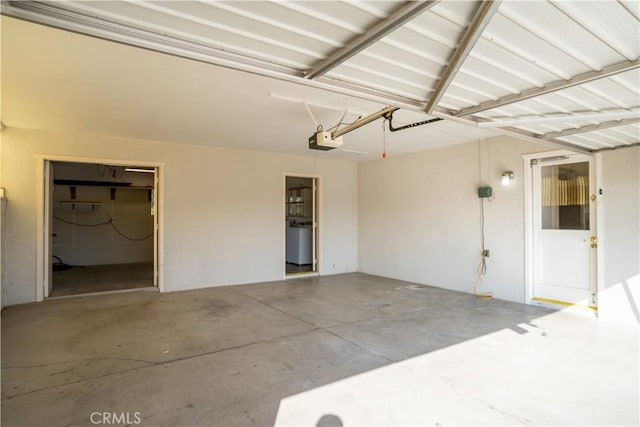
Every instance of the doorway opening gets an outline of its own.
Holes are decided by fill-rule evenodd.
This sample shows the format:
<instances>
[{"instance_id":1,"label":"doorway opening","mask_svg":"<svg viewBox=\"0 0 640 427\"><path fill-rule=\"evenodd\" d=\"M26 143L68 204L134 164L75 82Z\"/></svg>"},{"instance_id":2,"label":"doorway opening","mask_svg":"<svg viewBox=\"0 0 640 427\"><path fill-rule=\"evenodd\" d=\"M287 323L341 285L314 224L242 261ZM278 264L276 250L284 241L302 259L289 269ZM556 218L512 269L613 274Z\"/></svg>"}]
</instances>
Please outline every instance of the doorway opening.
<instances>
[{"instance_id":1,"label":"doorway opening","mask_svg":"<svg viewBox=\"0 0 640 427\"><path fill-rule=\"evenodd\" d=\"M317 178L300 176L285 176L285 277L307 274L314 274L318 272L317 267L318 222L317 207Z\"/></svg>"},{"instance_id":2,"label":"doorway opening","mask_svg":"<svg viewBox=\"0 0 640 427\"><path fill-rule=\"evenodd\" d=\"M45 193L45 223L48 223L47 262L49 278L44 297L58 297L149 288L157 288L157 232L156 196L157 168L57 161L45 161L46 188Z\"/></svg>"}]
</instances>

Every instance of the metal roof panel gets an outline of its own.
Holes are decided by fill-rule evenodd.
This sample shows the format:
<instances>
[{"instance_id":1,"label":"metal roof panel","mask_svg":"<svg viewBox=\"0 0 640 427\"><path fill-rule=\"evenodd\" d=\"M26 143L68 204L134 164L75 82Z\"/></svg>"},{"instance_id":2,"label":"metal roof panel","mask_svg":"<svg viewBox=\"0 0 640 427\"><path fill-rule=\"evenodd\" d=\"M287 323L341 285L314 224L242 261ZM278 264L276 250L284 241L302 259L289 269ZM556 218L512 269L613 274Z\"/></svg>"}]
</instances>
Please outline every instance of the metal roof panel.
<instances>
[{"instance_id":1,"label":"metal roof panel","mask_svg":"<svg viewBox=\"0 0 640 427\"><path fill-rule=\"evenodd\" d=\"M569 53L558 48L554 40L549 40L522 26L522 20L515 21L508 15L503 15L510 10L503 8L494 18L486 29L485 37L514 55L554 75L543 81L546 83L561 78L567 79L573 75L588 70L587 66Z\"/></svg>"},{"instance_id":2,"label":"metal roof panel","mask_svg":"<svg viewBox=\"0 0 640 427\"><path fill-rule=\"evenodd\" d=\"M430 89L437 78L432 71L431 73L424 69L419 69L415 63L411 65L392 61L389 57L377 54L367 51L367 53L362 53L355 56L335 69L338 70L345 68L355 68L375 74L379 73L388 76L393 80L397 79L406 81L423 91ZM416 58L417 63L421 58Z\"/></svg>"},{"instance_id":3,"label":"metal roof panel","mask_svg":"<svg viewBox=\"0 0 640 427\"><path fill-rule=\"evenodd\" d=\"M474 15L478 5L477 2L452 0L454 1L441 1L431 9L432 12L458 26L461 30L467 27L468 23L470 22Z\"/></svg>"},{"instance_id":4,"label":"metal roof panel","mask_svg":"<svg viewBox=\"0 0 640 427\"><path fill-rule=\"evenodd\" d=\"M621 6L623 6L626 10L629 13L633 16L638 20L640 20L640 3L636 0L618 0Z\"/></svg>"},{"instance_id":5,"label":"metal roof panel","mask_svg":"<svg viewBox=\"0 0 640 427\"><path fill-rule=\"evenodd\" d=\"M530 118L568 114L621 112L626 124L631 121L629 114L640 108L640 5L638 1L597 2L505 1L490 16L487 26L476 27L473 22L481 7L479 1L441 1L416 10L410 2L400 0L370 1L100 1L38 2L2 1L3 14L141 47L279 79L383 102L396 103L407 108L447 109L472 125L487 127L510 121L510 127L535 135L564 134L561 141L592 148L616 146L637 142L638 125L611 127L611 115L592 116L588 119L534 121ZM585 134L568 135L569 131L585 125ZM463 40L464 49L455 50ZM482 34L472 31L485 28Z\"/></svg>"},{"instance_id":6,"label":"metal roof panel","mask_svg":"<svg viewBox=\"0 0 640 427\"><path fill-rule=\"evenodd\" d=\"M590 31L582 26L561 10L555 7L553 2L537 1L535 2L506 2L501 10L504 15L514 22L518 23L525 31L538 37L556 48L559 53L571 56L591 69L600 69L607 65L619 62L626 58L606 44ZM570 76L578 73L582 70L566 69ZM546 60L550 61L554 59L550 57ZM591 13L597 13L594 9Z\"/></svg>"},{"instance_id":7,"label":"metal roof panel","mask_svg":"<svg viewBox=\"0 0 640 427\"><path fill-rule=\"evenodd\" d=\"M638 30L638 18L620 3L599 1L583 2L561 1L554 2L553 6L559 9L607 45L629 60L637 59L640 54L640 34ZM634 39L637 43L628 43ZM637 8L638 1L634 2Z\"/></svg>"}]
</instances>

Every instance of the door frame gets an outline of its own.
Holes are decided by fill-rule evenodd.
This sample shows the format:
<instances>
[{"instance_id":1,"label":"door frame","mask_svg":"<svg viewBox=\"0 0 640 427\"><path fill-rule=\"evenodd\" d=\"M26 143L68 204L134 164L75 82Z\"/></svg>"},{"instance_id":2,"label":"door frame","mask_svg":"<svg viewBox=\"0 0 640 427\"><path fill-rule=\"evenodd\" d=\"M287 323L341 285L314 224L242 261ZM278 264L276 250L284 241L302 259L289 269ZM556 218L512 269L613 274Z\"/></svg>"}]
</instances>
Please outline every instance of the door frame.
<instances>
[{"instance_id":1,"label":"door frame","mask_svg":"<svg viewBox=\"0 0 640 427\"><path fill-rule=\"evenodd\" d=\"M36 286L35 293L37 302L43 301L48 295L51 281L49 265L51 261L50 251L51 237L51 225L48 217L51 209L49 196L51 172L51 162L63 162L93 164L102 164L114 166L135 167L152 167L156 170L154 181L155 185L154 196L156 220L154 222L154 284L160 292L165 292L164 275L164 189L165 163L134 160L126 160L56 155L35 154L36 168Z\"/></svg>"},{"instance_id":2,"label":"door frame","mask_svg":"<svg viewBox=\"0 0 640 427\"><path fill-rule=\"evenodd\" d=\"M321 235L322 213L322 176L317 174L309 174L289 172L283 172L282 179L282 216L282 256L281 265L283 269L283 279L294 278L298 278L306 276L313 276L322 275L321 263L322 243ZM287 275L286 270L286 242L287 192L287 188L286 181L287 177L310 178L315 179L314 207L315 221L315 247L313 251L315 259L316 270L305 274Z\"/></svg>"},{"instance_id":3,"label":"door frame","mask_svg":"<svg viewBox=\"0 0 640 427\"><path fill-rule=\"evenodd\" d=\"M533 209L534 205L533 196L533 170L530 160L584 154L568 150L555 150L523 155L524 195L525 252L524 273L524 304L541 305L533 300L535 257L534 214ZM604 228L602 202L602 156L597 152L594 156L595 189L596 199L595 206L596 222L596 235L598 239L598 244L596 250L596 267L595 288L596 294L595 299L597 308L598 298L604 282L604 258L603 254L604 242L601 236L605 235Z\"/></svg>"}]
</instances>

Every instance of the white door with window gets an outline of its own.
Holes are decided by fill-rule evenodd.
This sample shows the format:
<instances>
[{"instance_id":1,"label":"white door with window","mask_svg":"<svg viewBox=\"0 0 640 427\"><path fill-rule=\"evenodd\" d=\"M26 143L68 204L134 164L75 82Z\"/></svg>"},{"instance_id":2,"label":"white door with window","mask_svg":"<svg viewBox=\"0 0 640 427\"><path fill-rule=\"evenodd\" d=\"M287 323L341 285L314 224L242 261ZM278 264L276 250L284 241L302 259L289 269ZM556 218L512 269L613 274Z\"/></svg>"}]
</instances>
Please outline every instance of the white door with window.
<instances>
[{"instance_id":1,"label":"white door with window","mask_svg":"<svg viewBox=\"0 0 640 427\"><path fill-rule=\"evenodd\" d=\"M532 160L533 220L533 283L532 296L533 301L552 304L596 307L596 257L597 249L594 162L593 157L585 155L572 155L547 160L543 159Z\"/></svg>"}]
</instances>

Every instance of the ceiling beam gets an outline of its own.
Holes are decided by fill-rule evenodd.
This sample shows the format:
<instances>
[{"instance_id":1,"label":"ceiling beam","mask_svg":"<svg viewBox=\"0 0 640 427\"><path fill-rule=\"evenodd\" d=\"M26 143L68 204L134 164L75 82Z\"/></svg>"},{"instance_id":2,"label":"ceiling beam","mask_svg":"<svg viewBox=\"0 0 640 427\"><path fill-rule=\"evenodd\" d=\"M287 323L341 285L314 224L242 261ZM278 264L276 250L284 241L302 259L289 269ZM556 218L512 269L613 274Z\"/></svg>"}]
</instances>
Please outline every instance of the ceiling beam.
<instances>
[{"instance_id":1,"label":"ceiling beam","mask_svg":"<svg viewBox=\"0 0 640 427\"><path fill-rule=\"evenodd\" d=\"M516 118L508 120L498 120L478 122L478 127L483 128L490 128L510 126L521 126L534 124L565 123L580 121L594 122L617 121L625 119L632 119L640 117L640 110L636 109L631 111L624 110L622 111L589 113L557 114L540 116L536 116L525 118Z\"/></svg>"},{"instance_id":2,"label":"ceiling beam","mask_svg":"<svg viewBox=\"0 0 640 427\"><path fill-rule=\"evenodd\" d=\"M512 127L505 127L501 128L497 128L504 134L519 137L531 141L559 148L569 149L575 152L592 155L595 151L595 150L586 147L552 138L543 139L540 135Z\"/></svg>"},{"instance_id":3,"label":"ceiling beam","mask_svg":"<svg viewBox=\"0 0 640 427\"><path fill-rule=\"evenodd\" d=\"M611 147L604 147L593 151L597 153L602 152L616 150L625 148L634 147L640 147L640 142L634 142L636 143L631 143L627 145L619 145Z\"/></svg>"},{"instance_id":4,"label":"ceiling beam","mask_svg":"<svg viewBox=\"0 0 640 427\"><path fill-rule=\"evenodd\" d=\"M558 148L569 149L575 152L587 154L592 154L596 151L589 148L551 138L547 139L542 139L540 135L513 127L502 127L494 129L502 134L512 136L533 142L542 144ZM478 127L478 123L471 120L450 115L450 114L440 108L436 108L432 114L433 116L459 123L472 127Z\"/></svg>"},{"instance_id":5,"label":"ceiling beam","mask_svg":"<svg viewBox=\"0 0 640 427\"><path fill-rule=\"evenodd\" d=\"M608 147L595 149L557 139L558 138L565 135L555 135L551 133L542 135L527 131L516 127L504 126L505 127L493 128L491 129L506 135L512 136L533 142L543 144L552 147L565 149L569 149L575 152L591 155L597 152L632 146L640 145L640 142L612 147ZM444 119L478 128L480 123L465 118L454 116L442 109L436 108L432 115ZM640 118L631 119L611 122L617 122L619 126L630 124L636 121L640 121Z\"/></svg>"},{"instance_id":6,"label":"ceiling beam","mask_svg":"<svg viewBox=\"0 0 640 427\"><path fill-rule=\"evenodd\" d=\"M7 2L1 1L0 10L3 15L103 39L204 63L217 65L222 67L324 90L388 105L392 104L412 111L423 112L426 103L365 87L361 85L329 79L325 77L315 80L305 79L301 72L293 69L227 52L139 29L134 29L125 25L104 21L96 17L90 17L74 12L63 10L55 5L29 2Z\"/></svg>"},{"instance_id":7,"label":"ceiling beam","mask_svg":"<svg viewBox=\"0 0 640 427\"><path fill-rule=\"evenodd\" d=\"M502 1L496 1L488 0L481 3L471 23L467 29L460 42L458 47L454 52L433 91L433 93L427 104L426 112L430 114L435 108L453 80L456 74L481 36L484 30L499 7Z\"/></svg>"},{"instance_id":8,"label":"ceiling beam","mask_svg":"<svg viewBox=\"0 0 640 427\"><path fill-rule=\"evenodd\" d=\"M305 74L305 78L310 79L316 79L342 63L398 28L415 17L438 3L437 1L409 1L386 18L380 21L364 33L360 35L343 47L336 50L325 59L316 64Z\"/></svg>"},{"instance_id":9,"label":"ceiling beam","mask_svg":"<svg viewBox=\"0 0 640 427\"><path fill-rule=\"evenodd\" d=\"M549 132L541 136L542 139L552 139L571 135L595 131L601 130L609 128L622 126L640 122L640 118L635 118L616 120L609 121L597 124L587 125L576 128L567 129L562 131Z\"/></svg>"},{"instance_id":10,"label":"ceiling beam","mask_svg":"<svg viewBox=\"0 0 640 427\"><path fill-rule=\"evenodd\" d=\"M36 1L13 1L8 2L2 1L0 8L2 15L95 37L100 39L109 40L132 46L208 63L224 65L228 62L266 69L301 76L301 72L297 71L286 65L277 64L273 59L267 58L263 59L252 57L214 46L187 40L166 34L162 34L148 30L126 23L112 22L101 17L87 14L83 12L63 9L63 2L44 3Z\"/></svg>"},{"instance_id":11,"label":"ceiling beam","mask_svg":"<svg viewBox=\"0 0 640 427\"><path fill-rule=\"evenodd\" d=\"M622 62L598 71L593 71L580 74L568 80L563 80L554 82L539 88L535 88L524 91L518 94L509 95L499 99L483 103L476 106L463 109L454 114L459 117L477 113L543 95L574 86L584 84L599 79L604 78L635 69L640 67L640 60Z\"/></svg>"}]
</instances>

